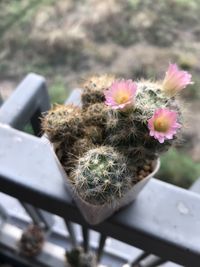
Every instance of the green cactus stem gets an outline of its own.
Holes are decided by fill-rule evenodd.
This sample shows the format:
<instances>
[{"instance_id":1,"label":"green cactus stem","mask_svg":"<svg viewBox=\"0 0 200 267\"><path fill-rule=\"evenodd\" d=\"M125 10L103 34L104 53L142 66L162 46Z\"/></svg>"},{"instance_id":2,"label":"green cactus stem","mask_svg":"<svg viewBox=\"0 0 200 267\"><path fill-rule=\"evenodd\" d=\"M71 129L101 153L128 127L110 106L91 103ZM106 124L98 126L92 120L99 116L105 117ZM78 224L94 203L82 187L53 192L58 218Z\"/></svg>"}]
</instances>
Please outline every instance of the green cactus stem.
<instances>
[{"instance_id":1,"label":"green cactus stem","mask_svg":"<svg viewBox=\"0 0 200 267\"><path fill-rule=\"evenodd\" d=\"M92 204L97 205L101 205L105 203L110 203L115 200L122 198L123 196L132 185L134 180L134 173L129 173L126 162L125 158L117 152L111 147L107 146L101 146L90 150L83 155L83 157L79 158L78 163L72 174L72 179L74 183L74 186L78 194L86 201Z\"/></svg>"},{"instance_id":2,"label":"green cactus stem","mask_svg":"<svg viewBox=\"0 0 200 267\"><path fill-rule=\"evenodd\" d=\"M47 135L50 141L54 143L55 142L62 142L64 141L70 144L71 144L71 142L84 135L84 127L81 110L80 108L74 105L70 104L67 105L57 105L48 112L47 113L42 119L42 128Z\"/></svg>"},{"instance_id":3,"label":"green cactus stem","mask_svg":"<svg viewBox=\"0 0 200 267\"><path fill-rule=\"evenodd\" d=\"M82 86L84 90L82 94L82 100L83 108L87 108L89 106L93 104L98 103L104 102L105 99L104 94L104 90L108 88L112 83L114 80L114 76L105 74L106 75L94 76L90 77L89 79L85 80Z\"/></svg>"}]
</instances>

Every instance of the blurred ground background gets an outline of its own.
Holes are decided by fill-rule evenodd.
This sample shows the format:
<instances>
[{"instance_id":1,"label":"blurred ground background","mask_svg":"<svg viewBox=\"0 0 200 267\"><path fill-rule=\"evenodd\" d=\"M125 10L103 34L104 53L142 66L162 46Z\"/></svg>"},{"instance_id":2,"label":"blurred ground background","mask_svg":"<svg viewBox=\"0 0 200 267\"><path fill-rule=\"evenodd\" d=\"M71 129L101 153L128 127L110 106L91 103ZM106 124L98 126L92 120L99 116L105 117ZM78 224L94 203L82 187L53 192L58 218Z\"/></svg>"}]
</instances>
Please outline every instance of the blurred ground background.
<instances>
[{"instance_id":1,"label":"blurred ground background","mask_svg":"<svg viewBox=\"0 0 200 267\"><path fill-rule=\"evenodd\" d=\"M185 108L188 112L186 125L181 143L179 147L171 150L162 157L162 164L160 172L157 177L187 188L200 174L200 89L200 0L194 0L80 0L0 0L0 91L3 98L7 98L19 81L29 72L36 72L46 77L52 101L62 103L69 93L70 89L77 87L79 82L90 74L110 73L129 78L162 78L169 62L177 62L180 67L192 73L195 84L184 91L182 98Z\"/></svg>"}]
</instances>

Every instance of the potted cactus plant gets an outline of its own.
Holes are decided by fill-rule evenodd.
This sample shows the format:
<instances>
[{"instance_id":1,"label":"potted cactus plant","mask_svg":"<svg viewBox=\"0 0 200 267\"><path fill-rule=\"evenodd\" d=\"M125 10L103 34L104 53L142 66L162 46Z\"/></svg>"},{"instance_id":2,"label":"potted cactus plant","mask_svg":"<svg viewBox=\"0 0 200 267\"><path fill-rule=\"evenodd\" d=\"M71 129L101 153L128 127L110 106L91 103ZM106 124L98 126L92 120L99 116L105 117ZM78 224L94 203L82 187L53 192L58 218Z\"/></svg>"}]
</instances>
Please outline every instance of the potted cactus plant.
<instances>
[{"instance_id":1,"label":"potted cactus plant","mask_svg":"<svg viewBox=\"0 0 200 267\"><path fill-rule=\"evenodd\" d=\"M179 69L176 64L170 64L163 81L157 82L142 80L136 82L132 80L118 79L111 75L92 76L82 84L83 90L81 97L82 101L82 107L71 104L54 106L42 119L42 126L48 138L53 145L56 154L65 172L64 180L86 220L91 224L99 223L123 206L133 201L144 186L159 168L159 155L168 150L178 139L183 123L182 110L177 97L178 93L188 85L192 83L190 74Z\"/></svg>"},{"instance_id":2,"label":"potted cactus plant","mask_svg":"<svg viewBox=\"0 0 200 267\"><path fill-rule=\"evenodd\" d=\"M43 229L38 225L32 224L23 232L23 233L19 242L18 241L19 252L23 255L27 257L34 257L38 255L42 250L44 244L45 238Z\"/></svg>"},{"instance_id":3,"label":"potted cactus plant","mask_svg":"<svg viewBox=\"0 0 200 267\"><path fill-rule=\"evenodd\" d=\"M75 248L74 248L70 251L66 251L66 255L65 253L67 263L69 267L97 267L97 262L95 254L92 252L84 252L84 251L82 247L77 247ZM98 266L100 267L99 264Z\"/></svg>"}]
</instances>

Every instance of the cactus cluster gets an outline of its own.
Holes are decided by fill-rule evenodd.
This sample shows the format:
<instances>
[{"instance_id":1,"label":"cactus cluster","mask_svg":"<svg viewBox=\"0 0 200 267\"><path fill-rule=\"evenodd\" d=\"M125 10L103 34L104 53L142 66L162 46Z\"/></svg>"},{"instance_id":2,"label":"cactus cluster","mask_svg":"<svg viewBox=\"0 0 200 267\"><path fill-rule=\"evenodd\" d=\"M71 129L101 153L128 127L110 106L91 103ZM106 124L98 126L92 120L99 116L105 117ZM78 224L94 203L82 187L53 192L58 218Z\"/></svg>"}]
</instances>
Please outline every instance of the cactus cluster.
<instances>
[{"instance_id":1,"label":"cactus cluster","mask_svg":"<svg viewBox=\"0 0 200 267\"><path fill-rule=\"evenodd\" d=\"M184 71L179 70L175 64L170 64L168 71L167 71L163 82L152 82L143 80L136 82L131 80L117 79L110 75L94 76L85 81L83 85L82 102L82 109L73 105L63 105L56 106L46 114L42 120L42 126L49 139L53 143L55 151L66 171L75 190L80 197L86 201L94 205L101 205L105 203L109 203L119 199L138 181L142 179L152 171L152 162L159 157L160 154L168 150L177 140L179 136L181 126L183 125L182 112L177 96L179 92L191 83L191 75Z\"/></svg>"},{"instance_id":2,"label":"cactus cluster","mask_svg":"<svg viewBox=\"0 0 200 267\"><path fill-rule=\"evenodd\" d=\"M172 143L176 141L176 137L172 140L167 140L162 144L160 143L149 135L149 131L147 121L153 116L154 112L157 108L167 108L175 111L179 114L179 120L182 121L180 110L180 106L178 102L175 98L168 98L164 93L162 89L160 84L147 81L141 81L137 83L138 87L138 91L136 96L134 110L129 110L126 112L121 112L114 110L110 110L106 126L107 138L106 142L113 145L119 151L125 155L135 166L139 165L143 165L146 159L156 159L162 153L167 151L172 144Z\"/></svg>"}]
</instances>

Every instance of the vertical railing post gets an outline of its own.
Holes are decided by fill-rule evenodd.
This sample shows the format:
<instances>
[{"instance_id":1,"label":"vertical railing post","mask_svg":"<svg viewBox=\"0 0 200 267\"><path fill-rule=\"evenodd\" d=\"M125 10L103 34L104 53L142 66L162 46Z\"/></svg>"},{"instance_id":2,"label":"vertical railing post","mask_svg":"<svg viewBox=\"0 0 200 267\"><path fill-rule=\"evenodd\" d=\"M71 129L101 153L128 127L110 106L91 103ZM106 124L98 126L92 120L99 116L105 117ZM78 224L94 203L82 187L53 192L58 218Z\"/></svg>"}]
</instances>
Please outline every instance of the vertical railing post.
<instances>
[{"instance_id":1,"label":"vertical railing post","mask_svg":"<svg viewBox=\"0 0 200 267\"><path fill-rule=\"evenodd\" d=\"M78 246L78 242L76 236L75 228L73 222L72 224L69 220L65 220L66 227L68 231L70 240L73 247L77 247Z\"/></svg>"},{"instance_id":2,"label":"vertical railing post","mask_svg":"<svg viewBox=\"0 0 200 267\"><path fill-rule=\"evenodd\" d=\"M83 240L83 247L86 254L89 250L89 231L88 227L84 226L82 226L82 230Z\"/></svg>"},{"instance_id":3,"label":"vertical railing post","mask_svg":"<svg viewBox=\"0 0 200 267\"><path fill-rule=\"evenodd\" d=\"M8 215L6 211L3 207L3 206L0 205L0 232L1 230L1 229L4 223L8 218L9 215Z\"/></svg>"},{"instance_id":4,"label":"vertical railing post","mask_svg":"<svg viewBox=\"0 0 200 267\"><path fill-rule=\"evenodd\" d=\"M100 262L104 249L107 237L106 235L100 234L99 243L97 253L97 261Z\"/></svg>"}]
</instances>

